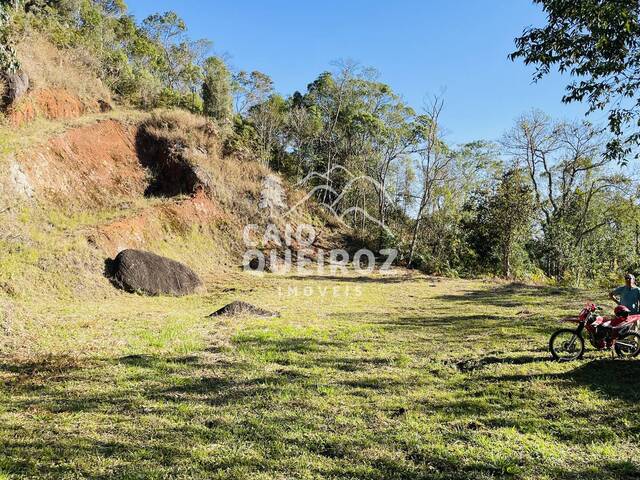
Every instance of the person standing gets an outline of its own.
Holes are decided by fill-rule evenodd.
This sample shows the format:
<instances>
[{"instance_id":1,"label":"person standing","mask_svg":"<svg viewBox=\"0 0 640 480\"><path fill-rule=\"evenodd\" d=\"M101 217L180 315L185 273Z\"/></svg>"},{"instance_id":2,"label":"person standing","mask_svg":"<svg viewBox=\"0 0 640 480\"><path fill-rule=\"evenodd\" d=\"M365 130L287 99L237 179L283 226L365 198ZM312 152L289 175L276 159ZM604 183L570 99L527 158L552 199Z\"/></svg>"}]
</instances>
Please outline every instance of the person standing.
<instances>
[{"instance_id":1,"label":"person standing","mask_svg":"<svg viewBox=\"0 0 640 480\"><path fill-rule=\"evenodd\" d=\"M626 307L630 310L630 314L636 314L640 313L640 288L636 284L634 275L628 272L625 276L625 285L616 288L609 293L610 299L614 301L617 305L621 305Z\"/></svg>"}]
</instances>

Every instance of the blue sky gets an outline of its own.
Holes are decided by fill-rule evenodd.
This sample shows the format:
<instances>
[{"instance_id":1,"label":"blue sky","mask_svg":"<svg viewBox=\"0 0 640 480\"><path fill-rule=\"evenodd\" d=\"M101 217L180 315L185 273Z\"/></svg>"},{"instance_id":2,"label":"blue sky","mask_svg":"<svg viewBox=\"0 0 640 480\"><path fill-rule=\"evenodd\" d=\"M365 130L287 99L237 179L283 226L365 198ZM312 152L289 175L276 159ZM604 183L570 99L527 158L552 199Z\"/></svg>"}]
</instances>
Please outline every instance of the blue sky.
<instances>
[{"instance_id":1,"label":"blue sky","mask_svg":"<svg viewBox=\"0 0 640 480\"><path fill-rule=\"evenodd\" d=\"M208 38L214 42L214 52L227 54L234 69L259 70L271 76L278 91L285 95L304 89L320 73L331 68L332 61L342 58L354 60L380 70L380 80L387 83L418 111L422 107L426 95L444 92L445 108L442 117L449 141L459 143L479 139L496 140L513 122L516 117L532 108L539 108L554 116L564 118L582 117L586 108L581 105L563 105L561 99L567 79L555 74L535 84L531 80L532 67L525 67L522 62L511 62L506 56L514 49L513 40L527 25L541 25L544 20L541 10L529 0L400 0L393 2L378 0L326 0L320 3L286 0L259 1L203 0L128 0L130 11L140 20L151 13L174 10L186 20L192 38Z\"/></svg>"}]
</instances>

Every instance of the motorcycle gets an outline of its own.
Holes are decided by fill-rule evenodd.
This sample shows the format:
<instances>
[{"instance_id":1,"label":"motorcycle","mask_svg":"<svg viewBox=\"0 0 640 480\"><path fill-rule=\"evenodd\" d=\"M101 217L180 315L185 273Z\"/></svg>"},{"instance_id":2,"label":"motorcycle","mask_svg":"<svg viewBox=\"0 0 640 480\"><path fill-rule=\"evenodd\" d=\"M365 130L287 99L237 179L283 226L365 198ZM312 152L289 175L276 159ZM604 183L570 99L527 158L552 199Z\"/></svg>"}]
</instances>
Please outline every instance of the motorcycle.
<instances>
[{"instance_id":1,"label":"motorcycle","mask_svg":"<svg viewBox=\"0 0 640 480\"><path fill-rule=\"evenodd\" d=\"M549 343L549 349L554 359L560 361L576 360L582 358L585 350L585 344L584 337L586 336L592 346L598 350L610 349L612 353L622 358L635 357L640 353L640 333L638 333L638 325L640 321L640 315L631 315L629 309L623 306L619 306L615 308L613 317L606 317L598 314L603 308L592 304L587 304L582 310L577 318L571 317L562 320L569 322L577 323L577 328L565 328L558 330L552 334Z\"/></svg>"}]
</instances>

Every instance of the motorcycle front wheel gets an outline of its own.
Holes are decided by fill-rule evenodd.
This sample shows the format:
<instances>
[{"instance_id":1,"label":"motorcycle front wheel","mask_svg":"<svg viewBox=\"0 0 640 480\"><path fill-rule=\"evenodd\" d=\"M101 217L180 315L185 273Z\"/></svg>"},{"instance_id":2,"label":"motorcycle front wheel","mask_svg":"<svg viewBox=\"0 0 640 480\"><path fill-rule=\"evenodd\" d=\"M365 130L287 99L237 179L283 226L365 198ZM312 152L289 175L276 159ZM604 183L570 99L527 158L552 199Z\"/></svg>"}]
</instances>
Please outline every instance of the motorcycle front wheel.
<instances>
[{"instance_id":1,"label":"motorcycle front wheel","mask_svg":"<svg viewBox=\"0 0 640 480\"><path fill-rule=\"evenodd\" d=\"M560 361L567 361L576 360L582 358L585 349L584 340L580 334L578 334L576 330L566 329L562 329L553 333L549 342L549 349L554 359Z\"/></svg>"},{"instance_id":2,"label":"motorcycle front wheel","mask_svg":"<svg viewBox=\"0 0 640 480\"><path fill-rule=\"evenodd\" d=\"M640 352L640 334L636 333L629 333L617 339L615 345L615 349L616 353L619 357L626 358L636 357Z\"/></svg>"}]
</instances>

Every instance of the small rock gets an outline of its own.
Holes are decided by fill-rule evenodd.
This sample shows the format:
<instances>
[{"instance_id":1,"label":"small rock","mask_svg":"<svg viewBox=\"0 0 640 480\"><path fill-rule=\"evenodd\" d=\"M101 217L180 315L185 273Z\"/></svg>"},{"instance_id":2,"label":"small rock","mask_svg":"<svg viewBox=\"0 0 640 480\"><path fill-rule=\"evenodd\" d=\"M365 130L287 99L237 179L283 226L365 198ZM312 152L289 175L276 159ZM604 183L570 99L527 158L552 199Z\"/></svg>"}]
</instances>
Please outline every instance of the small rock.
<instances>
[{"instance_id":1,"label":"small rock","mask_svg":"<svg viewBox=\"0 0 640 480\"><path fill-rule=\"evenodd\" d=\"M244 315L253 316L268 317L272 318L281 316L278 312L272 312L242 301L235 301L226 305L208 316L210 317L225 316L239 316Z\"/></svg>"}]
</instances>

